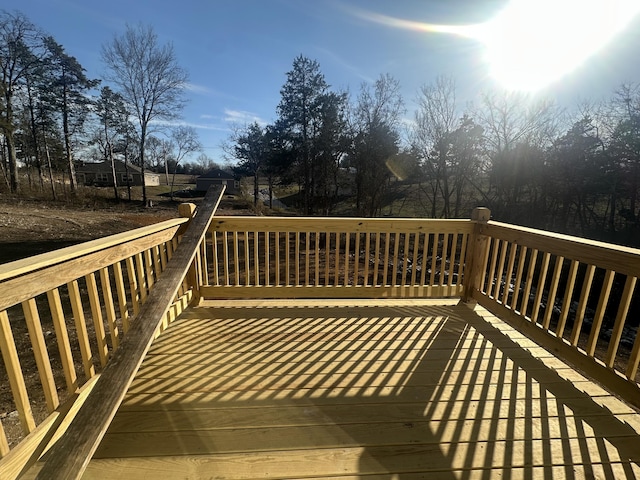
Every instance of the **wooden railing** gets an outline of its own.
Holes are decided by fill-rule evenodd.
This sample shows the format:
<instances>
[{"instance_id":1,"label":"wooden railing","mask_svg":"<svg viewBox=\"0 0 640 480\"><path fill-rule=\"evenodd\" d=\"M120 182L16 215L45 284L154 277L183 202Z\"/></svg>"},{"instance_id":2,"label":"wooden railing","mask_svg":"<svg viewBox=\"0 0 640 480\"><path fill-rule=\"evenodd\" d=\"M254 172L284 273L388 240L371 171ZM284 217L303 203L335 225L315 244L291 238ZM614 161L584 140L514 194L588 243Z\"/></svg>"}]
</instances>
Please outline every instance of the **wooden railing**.
<instances>
[{"instance_id":1,"label":"wooden railing","mask_svg":"<svg viewBox=\"0 0 640 480\"><path fill-rule=\"evenodd\" d=\"M214 220L210 228L210 248L207 275L208 286L202 288L202 296L219 298L258 297L286 298L297 297L344 297L361 298L384 297L454 297L462 294L468 240L474 225L468 220L376 219L348 218L221 217Z\"/></svg>"},{"instance_id":2,"label":"wooden railing","mask_svg":"<svg viewBox=\"0 0 640 480\"><path fill-rule=\"evenodd\" d=\"M183 217L6 264L0 266L0 347L5 368L0 370L0 398L3 410L16 412L19 423L8 414L0 424L0 478L14 478L64 432L63 423L68 423L88 394L105 368L133 327L137 318L177 251L180 237L196 206L185 204L178 209ZM201 274L199 263L195 262L189 274L183 277L173 301L157 330L156 335L187 306L197 292L197 281Z\"/></svg>"},{"instance_id":3,"label":"wooden railing","mask_svg":"<svg viewBox=\"0 0 640 480\"><path fill-rule=\"evenodd\" d=\"M476 259L478 266L473 283L468 285L471 298L501 318L511 322L515 326L578 367L593 379L602 383L640 408L640 395L638 367L640 360L640 341L638 315L640 311L640 296L635 292L637 280L640 275L640 250L491 221L479 221L476 227ZM635 300L635 316L630 313Z\"/></svg>"},{"instance_id":4,"label":"wooden railing","mask_svg":"<svg viewBox=\"0 0 640 480\"><path fill-rule=\"evenodd\" d=\"M475 210L471 220L446 220L272 217L219 217L211 223L208 253L201 256L206 265L201 293L204 298L292 298L461 297L466 301L476 301L493 313L512 322L607 386L640 406L640 390L637 383L640 348L637 319L634 324L630 312L635 290L640 270L640 250L489 221L490 211L482 208Z\"/></svg>"},{"instance_id":5,"label":"wooden railing","mask_svg":"<svg viewBox=\"0 0 640 480\"><path fill-rule=\"evenodd\" d=\"M173 303L165 317L165 324L190 302L199 298L301 298L456 297L475 302L504 319L566 359L632 403L640 407L638 376L640 345L637 321L631 312L640 310L636 285L640 270L640 250L489 221L488 209L477 209L470 220L424 220L400 219L233 217L200 218L200 228L208 231L206 241L194 234L168 285L155 288L176 254L177 239L187 219L178 219L0 267L0 343L7 376L0 384L9 383L23 433L29 436L18 448L10 449L4 433L0 427L0 471L17 474L67 429L62 426L93 391L99 371L109 372L109 357L123 354L122 335L133 330L137 318L162 300L145 301L152 295L161 294ZM127 375L129 379L148 345L143 335L130 366ZM29 360L39 372L39 379L30 383L23 373ZM118 402L117 394L98 427L103 429ZM157 334L162 328L152 321L139 323ZM16 334L29 340L27 348L17 349ZM73 461L88 462L90 448ZM91 441L82 441L94 448L101 433L97 431ZM118 395L122 395L127 382L120 382ZM33 405L41 405L42 412L34 413ZM82 425L75 427L78 435L84 434ZM62 441L55 447L68 449Z\"/></svg>"}]
</instances>

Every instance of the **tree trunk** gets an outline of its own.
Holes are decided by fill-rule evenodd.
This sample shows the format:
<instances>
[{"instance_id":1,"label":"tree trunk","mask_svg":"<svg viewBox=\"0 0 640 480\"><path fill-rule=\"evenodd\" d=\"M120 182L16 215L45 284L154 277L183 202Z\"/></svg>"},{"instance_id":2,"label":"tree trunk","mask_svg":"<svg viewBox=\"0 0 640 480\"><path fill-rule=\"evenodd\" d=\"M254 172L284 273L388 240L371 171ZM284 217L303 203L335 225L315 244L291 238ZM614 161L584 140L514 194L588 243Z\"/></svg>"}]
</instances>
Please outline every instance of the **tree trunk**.
<instances>
[{"instance_id":1,"label":"tree trunk","mask_svg":"<svg viewBox=\"0 0 640 480\"><path fill-rule=\"evenodd\" d=\"M63 88L63 128L65 148L65 152L68 168L71 192L74 193L77 189L77 183L74 163L73 163L71 143L71 134L69 128L68 109L68 97L66 85Z\"/></svg>"},{"instance_id":2,"label":"tree trunk","mask_svg":"<svg viewBox=\"0 0 640 480\"><path fill-rule=\"evenodd\" d=\"M140 147L140 162L141 172L142 194L142 202L143 206L147 207L146 177L145 179L145 156L144 158L145 151L146 129L146 125L143 125L141 130Z\"/></svg>"},{"instance_id":3,"label":"tree trunk","mask_svg":"<svg viewBox=\"0 0 640 480\"><path fill-rule=\"evenodd\" d=\"M52 169L50 153L47 141L46 140L46 135L44 138L44 144L47 162L49 177L51 185L52 190L52 194L53 200L56 200L57 198L54 181Z\"/></svg>"}]
</instances>

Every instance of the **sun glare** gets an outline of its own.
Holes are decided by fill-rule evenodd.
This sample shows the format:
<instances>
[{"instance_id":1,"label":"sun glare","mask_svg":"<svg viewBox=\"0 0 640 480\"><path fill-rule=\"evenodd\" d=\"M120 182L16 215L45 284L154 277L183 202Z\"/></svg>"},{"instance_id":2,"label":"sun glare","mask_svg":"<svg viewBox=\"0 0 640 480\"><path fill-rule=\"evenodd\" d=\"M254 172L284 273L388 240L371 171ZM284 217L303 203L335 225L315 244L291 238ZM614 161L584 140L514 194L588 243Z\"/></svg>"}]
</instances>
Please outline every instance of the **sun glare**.
<instances>
[{"instance_id":1,"label":"sun glare","mask_svg":"<svg viewBox=\"0 0 640 480\"><path fill-rule=\"evenodd\" d=\"M573 70L605 45L630 22L640 9L639 0L513 0L509 5L490 21L476 26L470 34L484 44L491 75L507 88L522 90L537 90L557 80Z\"/></svg>"},{"instance_id":2,"label":"sun glare","mask_svg":"<svg viewBox=\"0 0 640 480\"><path fill-rule=\"evenodd\" d=\"M538 90L561 78L582 64L592 55L600 50L628 25L640 11L640 0L511 0L504 9L487 22L470 25L442 25L399 19L371 12L351 8L352 13L364 19L391 27L431 33L450 34L471 38L481 43L491 76L507 88L517 90Z\"/></svg>"}]
</instances>

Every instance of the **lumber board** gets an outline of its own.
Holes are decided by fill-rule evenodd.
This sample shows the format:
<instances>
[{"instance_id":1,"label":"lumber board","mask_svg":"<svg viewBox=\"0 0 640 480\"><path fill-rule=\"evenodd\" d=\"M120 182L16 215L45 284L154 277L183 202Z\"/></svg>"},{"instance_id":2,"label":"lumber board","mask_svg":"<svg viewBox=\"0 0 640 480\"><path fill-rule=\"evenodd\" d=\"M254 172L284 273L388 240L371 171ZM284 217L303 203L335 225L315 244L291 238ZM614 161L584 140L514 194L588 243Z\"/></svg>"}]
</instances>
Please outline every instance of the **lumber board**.
<instances>
[{"instance_id":1,"label":"lumber board","mask_svg":"<svg viewBox=\"0 0 640 480\"><path fill-rule=\"evenodd\" d=\"M569 422L562 424L537 417L510 419L483 419L471 421L437 420L410 418L382 423L356 423L318 426L314 425L224 429L214 431L188 430L174 432L173 441L167 442L165 431L114 433L108 432L93 458L121 458L147 456L191 455L234 452L272 452L280 450L334 448L346 447L418 444L423 445L468 442L488 442L497 438L508 441L532 441L536 439L548 440L566 438L579 439L604 438L595 436L592 429L585 431L582 426L601 426L611 421L606 417L583 418L579 419L568 418ZM618 435L607 432L607 438L615 437L616 445L629 450L637 439L636 435Z\"/></svg>"},{"instance_id":2,"label":"lumber board","mask_svg":"<svg viewBox=\"0 0 640 480\"><path fill-rule=\"evenodd\" d=\"M469 220L461 219L439 219L387 218L383 219L367 218L307 217L284 217L227 216L215 218L210 227L211 232L298 232L349 233L384 233L388 232L417 233L471 233L474 223Z\"/></svg>"},{"instance_id":3,"label":"lumber board","mask_svg":"<svg viewBox=\"0 0 640 480\"><path fill-rule=\"evenodd\" d=\"M19 276L37 270L58 264L102 250L127 243L165 230L175 231L180 226L189 220L184 218L178 218L165 221L131 230L125 232L67 247L0 265L0 281Z\"/></svg>"},{"instance_id":4,"label":"lumber board","mask_svg":"<svg viewBox=\"0 0 640 480\"><path fill-rule=\"evenodd\" d=\"M305 476L360 475L420 472L446 472L450 475L451 470L476 469L494 469L494 461L502 463L504 458L510 458L509 468L525 468L531 473L534 452L539 460L535 463L540 467L564 466L567 462L566 454L570 454L572 464L585 466L602 465L605 470L624 478L630 469L634 473L640 470L633 460L621 460L612 447L604 445L603 460L598 453L600 447L598 439L547 440L519 441L467 442L444 445L418 445L328 448L308 450L287 450L265 455L260 452L248 452L202 455L190 455L155 457L141 457L112 460L94 460L85 478L140 478L152 472L163 478L209 478L213 477L242 479L259 478L292 478Z\"/></svg>"},{"instance_id":5,"label":"lumber board","mask_svg":"<svg viewBox=\"0 0 640 480\"><path fill-rule=\"evenodd\" d=\"M164 410L159 406L145 410L125 410L118 412L109 428L108 433L166 432L169 424L173 432L202 431L314 426L321 427L340 425L348 429L351 424L372 424L383 430L388 423L418 422L447 422L461 425L478 421L524 421L544 425L547 430L543 433L549 438L561 438L561 424L564 432L574 437L597 434L603 437L631 436L640 434L640 418L629 411L615 416L609 410L594 406L590 399L583 397L564 400L541 398L529 403L512 399L505 401L501 399L472 401L460 400L428 405L428 398L402 403L403 395L396 395L394 401L375 403L359 403L356 397L352 403L331 403L319 404L303 402L281 405L278 400L269 405L240 408L220 405L216 408ZM569 432L580 424L580 431ZM504 438L500 435L494 438Z\"/></svg>"}]
</instances>

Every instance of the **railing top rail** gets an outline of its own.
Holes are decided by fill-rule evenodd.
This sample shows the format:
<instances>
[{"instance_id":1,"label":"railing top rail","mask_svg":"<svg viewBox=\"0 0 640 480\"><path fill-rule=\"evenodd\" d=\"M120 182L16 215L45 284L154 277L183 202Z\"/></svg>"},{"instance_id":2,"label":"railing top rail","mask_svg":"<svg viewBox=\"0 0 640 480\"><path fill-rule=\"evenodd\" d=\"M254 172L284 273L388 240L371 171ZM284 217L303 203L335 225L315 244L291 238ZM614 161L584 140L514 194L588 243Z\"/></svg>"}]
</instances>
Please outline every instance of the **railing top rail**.
<instances>
[{"instance_id":1,"label":"railing top rail","mask_svg":"<svg viewBox=\"0 0 640 480\"><path fill-rule=\"evenodd\" d=\"M226 216L216 217L210 226L210 230L219 231L247 230L247 226L250 225L249 231L307 231L330 232L371 232L371 233L392 231L415 232L423 232L439 230L450 232L468 233L472 230L474 222L467 219L445 219L383 218L333 217L275 217Z\"/></svg>"},{"instance_id":2,"label":"railing top rail","mask_svg":"<svg viewBox=\"0 0 640 480\"><path fill-rule=\"evenodd\" d=\"M178 226L188 221L186 218L176 218L117 234L67 247L0 265L0 281L2 281L32 272L37 270L61 263L140 238L171 228Z\"/></svg>"},{"instance_id":3,"label":"railing top rail","mask_svg":"<svg viewBox=\"0 0 640 480\"><path fill-rule=\"evenodd\" d=\"M480 225L481 234L490 236L568 258L620 273L636 277L640 277L640 249L633 248L556 233L492 221Z\"/></svg>"},{"instance_id":4,"label":"railing top rail","mask_svg":"<svg viewBox=\"0 0 640 480\"><path fill-rule=\"evenodd\" d=\"M173 300L189 268L204 237L224 191L224 186L215 186L210 188L196 213L166 269L155 285L124 340L103 371L100 378L64 434L48 453L48 458L37 477L42 479L57 478L80 478L106 431L153 340L156 331Z\"/></svg>"}]
</instances>

